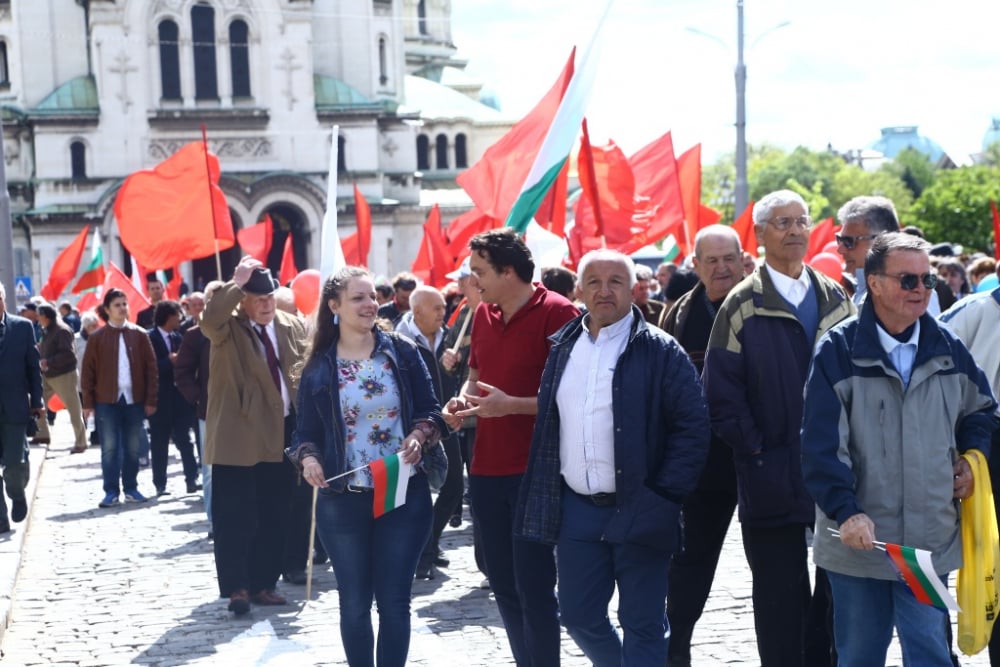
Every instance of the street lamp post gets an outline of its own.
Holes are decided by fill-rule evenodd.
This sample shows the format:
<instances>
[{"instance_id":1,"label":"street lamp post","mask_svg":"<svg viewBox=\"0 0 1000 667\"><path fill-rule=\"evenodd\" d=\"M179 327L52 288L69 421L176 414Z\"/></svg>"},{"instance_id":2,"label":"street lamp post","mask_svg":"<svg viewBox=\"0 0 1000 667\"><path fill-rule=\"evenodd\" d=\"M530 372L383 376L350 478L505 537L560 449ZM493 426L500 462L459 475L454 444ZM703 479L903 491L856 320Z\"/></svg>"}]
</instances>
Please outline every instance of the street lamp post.
<instances>
[{"instance_id":1,"label":"street lamp post","mask_svg":"<svg viewBox=\"0 0 1000 667\"><path fill-rule=\"evenodd\" d=\"M735 72L736 100L736 132L735 165L736 176L734 194L734 217L742 214L749 201L748 192L747 170L745 102L746 68L744 61L744 27L743 0L737 0L737 62Z\"/></svg>"},{"instance_id":2,"label":"street lamp post","mask_svg":"<svg viewBox=\"0 0 1000 667\"><path fill-rule=\"evenodd\" d=\"M0 278L7 290L7 297L10 301L8 308L15 304L15 292L13 258L12 223L10 212L10 200L7 187L5 155L4 154L4 142L2 122L0 122Z\"/></svg>"}]
</instances>

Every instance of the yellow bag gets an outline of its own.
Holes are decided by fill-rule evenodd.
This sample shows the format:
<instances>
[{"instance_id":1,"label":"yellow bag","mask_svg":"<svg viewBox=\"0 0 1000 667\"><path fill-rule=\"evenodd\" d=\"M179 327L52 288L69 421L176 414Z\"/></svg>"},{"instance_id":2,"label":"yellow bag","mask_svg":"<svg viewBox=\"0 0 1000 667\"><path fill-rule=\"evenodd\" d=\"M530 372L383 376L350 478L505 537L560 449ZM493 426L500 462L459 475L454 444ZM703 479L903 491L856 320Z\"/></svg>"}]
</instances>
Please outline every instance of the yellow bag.
<instances>
[{"instance_id":1,"label":"yellow bag","mask_svg":"<svg viewBox=\"0 0 1000 667\"><path fill-rule=\"evenodd\" d=\"M957 586L957 600L961 610L958 615L958 647L967 655L973 655L984 649L989 642L998 606L998 592L995 579L997 565L1000 561L1000 542L989 472L986 459L980 451L972 449L961 456L970 464L974 479L974 493L961 502L961 523L963 554L963 567L958 571Z\"/></svg>"}]
</instances>

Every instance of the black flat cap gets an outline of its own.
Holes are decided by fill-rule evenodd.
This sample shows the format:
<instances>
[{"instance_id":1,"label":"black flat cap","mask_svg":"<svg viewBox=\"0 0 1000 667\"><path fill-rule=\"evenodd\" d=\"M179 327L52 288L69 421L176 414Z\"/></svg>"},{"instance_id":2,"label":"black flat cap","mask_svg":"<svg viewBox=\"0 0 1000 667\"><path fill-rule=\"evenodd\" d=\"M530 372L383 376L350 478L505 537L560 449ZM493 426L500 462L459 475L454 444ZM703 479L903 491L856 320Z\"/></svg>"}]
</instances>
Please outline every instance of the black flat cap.
<instances>
[{"instance_id":1,"label":"black flat cap","mask_svg":"<svg viewBox=\"0 0 1000 667\"><path fill-rule=\"evenodd\" d=\"M253 270L249 279L242 288L244 293L258 295L269 295L275 292L279 285L278 281L273 277L270 270L266 268L258 267Z\"/></svg>"}]
</instances>

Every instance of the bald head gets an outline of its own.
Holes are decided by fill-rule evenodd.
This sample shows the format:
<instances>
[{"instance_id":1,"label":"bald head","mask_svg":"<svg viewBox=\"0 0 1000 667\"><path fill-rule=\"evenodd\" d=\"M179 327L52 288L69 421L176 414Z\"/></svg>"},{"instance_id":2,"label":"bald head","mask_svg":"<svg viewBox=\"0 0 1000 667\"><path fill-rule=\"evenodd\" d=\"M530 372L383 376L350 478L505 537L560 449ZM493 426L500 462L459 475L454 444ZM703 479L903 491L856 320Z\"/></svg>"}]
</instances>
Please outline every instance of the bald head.
<instances>
[{"instance_id":1,"label":"bald head","mask_svg":"<svg viewBox=\"0 0 1000 667\"><path fill-rule=\"evenodd\" d=\"M409 296L409 300L415 323L422 333L430 339L442 328L446 307L444 298L438 290L428 285L420 285L415 288Z\"/></svg>"}]
</instances>

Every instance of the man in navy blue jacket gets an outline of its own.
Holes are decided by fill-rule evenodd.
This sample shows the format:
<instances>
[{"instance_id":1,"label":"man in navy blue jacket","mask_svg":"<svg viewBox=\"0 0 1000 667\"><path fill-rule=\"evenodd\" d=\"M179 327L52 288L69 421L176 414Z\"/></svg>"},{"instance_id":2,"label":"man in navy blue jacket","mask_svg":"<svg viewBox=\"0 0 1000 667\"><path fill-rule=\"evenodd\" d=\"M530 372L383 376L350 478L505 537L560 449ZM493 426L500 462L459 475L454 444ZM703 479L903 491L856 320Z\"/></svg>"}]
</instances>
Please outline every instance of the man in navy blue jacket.
<instances>
[{"instance_id":1,"label":"man in navy blue jacket","mask_svg":"<svg viewBox=\"0 0 1000 667\"><path fill-rule=\"evenodd\" d=\"M16 522L22 521L27 513L25 490L29 477L28 452L26 429L29 421L43 415L42 384L38 350L35 344L34 327L30 321L6 312L6 287L0 282L0 376L3 380L0 384L0 446L4 467L3 480L7 496L12 500L11 519ZM0 493L0 533L9 532L10 528L5 500Z\"/></svg>"},{"instance_id":2,"label":"man in navy blue jacket","mask_svg":"<svg viewBox=\"0 0 1000 667\"><path fill-rule=\"evenodd\" d=\"M695 488L707 454L710 430L708 414L694 366L675 339L647 323L638 308L631 304L636 269L630 258L615 251L599 250L587 254L579 263L580 284L587 312L564 325L552 338L553 344L543 373L527 472L522 482L514 526L515 536L557 545L559 613L567 631L595 666L666 664L669 627L664 610L671 554L680 548L682 501ZM616 585L620 595L619 618L625 637L621 638L608 620L608 605Z\"/></svg>"}]
</instances>

